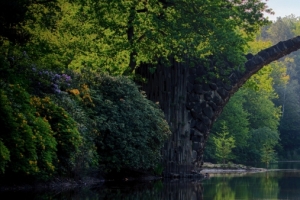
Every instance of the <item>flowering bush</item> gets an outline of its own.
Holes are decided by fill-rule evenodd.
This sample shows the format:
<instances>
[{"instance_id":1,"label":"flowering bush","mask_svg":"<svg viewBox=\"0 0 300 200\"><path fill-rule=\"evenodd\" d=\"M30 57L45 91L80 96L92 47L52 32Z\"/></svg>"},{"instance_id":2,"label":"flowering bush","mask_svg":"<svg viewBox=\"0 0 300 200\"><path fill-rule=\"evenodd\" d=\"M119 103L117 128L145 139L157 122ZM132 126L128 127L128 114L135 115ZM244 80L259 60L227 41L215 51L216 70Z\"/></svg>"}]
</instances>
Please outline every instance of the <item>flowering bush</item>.
<instances>
[{"instance_id":1,"label":"flowering bush","mask_svg":"<svg viewBox=\"0 0 300 200\"><path fill-rule=\"evenodd\" d=\"M55 139L57 143L57 154L59 165L57 162L58 173L64 175L69 174L72 170L75 160L75 156L79 149L79 147L82 143L82 138L77 128L77 125L73 118L61 107L52 102L48 96L42 99L38 97L32 97L31 100L32 105L36 108L38 116L42 117L44 120L50 124L51 128L55 134L54 135Z\"/></svg>"},{"instance_id":2,"label":"flowering bush","mask_svg":"<svg viewBox=\"0 0 300 200\"><path fill-rule=\"evenodd\" d=\"M0 148L5 151L0 150L4 160L0 163L0 167L3 174L6 170L9 173L17 173L23 175L32 175L43 179L48 178L56 171L53 163L57 161L56 154L56 141L54 137L54 133L51 128L48 122L46 121L37 114L37 110L31 105L29 94L19 85L6 85L0 81L2 86L0 89L0 124L1 128L0 139Z\"/></svg>"},{"instance_id":3,"label":"flowering bush","mask_svg":"<svg viewBox=\"0 0 300 200\"><path fill-rule=\"evenodd\" d=\"M46 70L42 70L38 71L36 68L32 68L33 75L32 76L32 85L35 90L37 94L41 92L48 93L60 94L61 92L66 90L71 87L71 83L72 81L71 76L70 76L66 74L61 74Z\"/></svg>"}]
</instances>

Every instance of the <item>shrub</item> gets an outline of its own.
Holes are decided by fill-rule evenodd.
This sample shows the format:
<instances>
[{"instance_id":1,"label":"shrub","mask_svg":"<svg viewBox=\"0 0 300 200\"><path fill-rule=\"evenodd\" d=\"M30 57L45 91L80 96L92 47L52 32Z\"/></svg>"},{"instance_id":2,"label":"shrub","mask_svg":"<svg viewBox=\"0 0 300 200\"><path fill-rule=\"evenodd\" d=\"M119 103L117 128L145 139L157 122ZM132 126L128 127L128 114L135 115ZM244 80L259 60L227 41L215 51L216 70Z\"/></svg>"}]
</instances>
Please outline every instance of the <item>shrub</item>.
<instances>
[{"instance_id":1,"label":"shrub","mask_svg":"<svg viewBox=\"0 0 300 200\"><path fill-rule=\"evenodd\" d=\"M0 141L0 173L4 174L3 173L5 172L5 168L7 164L10 160L10 153L9 151L2 141L1 139Z\"/></svg>"},{"instance_id":2,"label":"shrub","mask_svg":"<svg viewBox=\"0 0 300 200\"><path fill-rule=\"evenodd\" d=\"M19 85L7 85L1 82L0 93L0 125L2 130L0 135L1 147L1 154L4 154L5 158L1 163L1 170L3 174L7 168L10 173L16 173L24 175L32 175L44 179L49 178L53 173L55 169L52 161L56 161L56 142L54 137L54 133L51 129L50 125L45 120L38 116L35 116L36 110L30 103L30 95Z\"/></svg>"},{"instance_id":3,"label":"shrub","mask_svg":"<svg viewBox=\"0 0 300 200\"><path fill-rule=\"evenodd\" d=\"M77 128L82 138L82 143L79 147L77 154L75 154L75 162L73 170L76 176L82 176L87 175L85 174L98 166L98 157L95 146L94 142L97 132L95 128L95 121L91 119L89 115L84 108L82 100L79 96L82 92L80 93L78 89L71 89L69 94L65 94L57 95L51 98L55 101L56 105L57 104L64 107L65 111L67 111L70 116L75 120Z\"/></svg>"},{"instance_id":4,"label":"shrub","mask_svg":"<svg viewBox=\"0 0 300 200\"><path fill-rule=\"evenodd\" d=\"M161 149L164 142L170 133L168 125L164 118L164 115L157 105L146 98L145 94L139 91L137 86L131 81L123 77L111 77L102 75L94 78L95 82L91 87L91 94L93 103L95 107L91 109L94 111L93 116L96 122L97 129L100 133L96 139L97 150L100 157L100 164L105 171L118 171L122 169L145 170L152 169L157 166L161 159Z\"/></svg>"},{"instance_id":5,"label":"shrub","mask_svg":"<svg viewBox=\"0 0 300 200\"><path fill-rule=\"evenodd\" d=\"M57 155L59 164L57 164L59 174L64 175L69 175L73 168L75 163L75 156L79 149L79 147L82 143L82 138L77 128L77 125L74 119L61 107L60 107L51 101L50 97L41 98L37 97L32 97L31 102L35 106L38 115L42 117L45 121L49 123L54 133L54 136L57 142Z\"/></svg>"}]
</instances>

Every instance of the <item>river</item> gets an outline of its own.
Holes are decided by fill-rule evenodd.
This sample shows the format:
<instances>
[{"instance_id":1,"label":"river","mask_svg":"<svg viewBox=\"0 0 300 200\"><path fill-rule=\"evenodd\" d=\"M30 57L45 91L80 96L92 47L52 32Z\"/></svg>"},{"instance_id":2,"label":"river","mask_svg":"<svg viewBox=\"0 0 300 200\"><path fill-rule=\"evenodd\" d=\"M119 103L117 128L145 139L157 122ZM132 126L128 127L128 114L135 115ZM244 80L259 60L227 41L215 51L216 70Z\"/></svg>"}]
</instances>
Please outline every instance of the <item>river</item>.
<instances>
[{"instance_id":1,"label":"river","mask_svg":"<svg viewBox=\"0 0 300 200\"><path fill-rule=\"evenodd\" d=\"M163 200L163 199L170 200L241 200L273 200L278 199L283 200L300 200L300 162L283 162L281 163L275 163L270 165L271 170L267 172L249 173L217 174L210 174L210 178L201 181L184 179L179 180L168 180L148 182L128 182L116 183L110 182L90 188L78 188L75 190L63 191L28 191L0 192L0 200L9 199L75 199L96 200L100 199L115 200Z\"/></svg>"}]
</instances>

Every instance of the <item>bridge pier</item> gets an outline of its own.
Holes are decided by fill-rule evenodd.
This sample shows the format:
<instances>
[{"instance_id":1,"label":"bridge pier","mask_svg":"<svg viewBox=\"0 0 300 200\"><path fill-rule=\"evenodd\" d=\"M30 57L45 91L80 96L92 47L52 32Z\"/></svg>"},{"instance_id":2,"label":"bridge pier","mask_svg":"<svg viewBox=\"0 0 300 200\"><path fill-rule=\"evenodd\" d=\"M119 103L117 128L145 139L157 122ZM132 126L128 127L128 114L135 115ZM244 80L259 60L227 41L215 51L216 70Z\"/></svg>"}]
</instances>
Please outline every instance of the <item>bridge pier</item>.
<instances>
[{"instance_id":1,"label":"bridge pier","mask_svg":"<svg viewBox=\"0 0 300 200\"><path fill-rule=\"evenodd\" d=\"M170 174L177 174L184 176L196 172L200 172L203 161L203 153L206 141L208 137L209 131L212 125L228 100L230 92L232 88L229 84L225 84L221 81L211 79L207 85L198 77L204 77L207 72L199 62L193 68L189 67L189 61L181 63L172 60L170 68L162 65L157 65L154 73L150 72L149 68L154 67L149 65L143 65L136 72L146 78L147 83L142 84L142 88L146 93L148 98L153 101L158 103L165 114L166 119L171 129L172 133L171 137L165 144L162 150L163 158L163 163L165 167L165 173Z\"/></svg>"}]
</instances>

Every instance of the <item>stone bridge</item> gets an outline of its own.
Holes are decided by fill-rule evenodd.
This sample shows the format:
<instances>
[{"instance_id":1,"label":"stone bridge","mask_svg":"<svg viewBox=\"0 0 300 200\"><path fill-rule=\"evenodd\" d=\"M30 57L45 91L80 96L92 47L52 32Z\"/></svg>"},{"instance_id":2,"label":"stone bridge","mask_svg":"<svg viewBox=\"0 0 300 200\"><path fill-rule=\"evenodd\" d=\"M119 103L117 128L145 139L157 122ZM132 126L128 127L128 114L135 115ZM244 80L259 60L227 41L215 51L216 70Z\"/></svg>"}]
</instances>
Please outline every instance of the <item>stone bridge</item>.
<instances>
[{"instance_id":1,"label":"stone bridge","mask_svg":"<svg viewBox=\"0 0 300 200\"><path fill-rule=\"evenodd\" d=\"M180 63L173 61L171 67L165 67L162 65L156 65L156 72L150 73L148 68L154 66L142 66L136 72L147 79L147 83L142 85L142 89L146 91L147 97L155 102L159 102L160 107L164 111L166 119L171 127L172 134L162 150L165 169L165 173L188 174L193 170L200 170L203 163L203 153L206 141L209 135L209 132L214 122L221 113L228 100L249 78L264 66L283 57L288 54L297 50L300 48L300 35L261 51L254 56L250 54L246 56L247 61L240 69L232 67L228 62L224 61L221 67L217 66L218 73L214 67L216 65L213 58L210 59L209 66L204 67L203 63L192 61L188 59L186 62ZM221 78L212 77L208 77L209 72L222 74ZM229 73L222 73L222 69L229 69Z\"/></svg>"}]
</instances>

